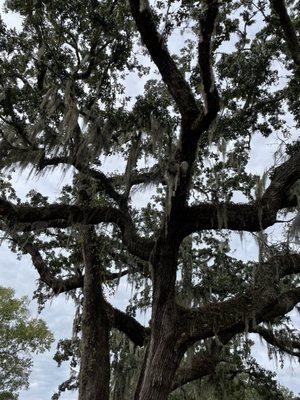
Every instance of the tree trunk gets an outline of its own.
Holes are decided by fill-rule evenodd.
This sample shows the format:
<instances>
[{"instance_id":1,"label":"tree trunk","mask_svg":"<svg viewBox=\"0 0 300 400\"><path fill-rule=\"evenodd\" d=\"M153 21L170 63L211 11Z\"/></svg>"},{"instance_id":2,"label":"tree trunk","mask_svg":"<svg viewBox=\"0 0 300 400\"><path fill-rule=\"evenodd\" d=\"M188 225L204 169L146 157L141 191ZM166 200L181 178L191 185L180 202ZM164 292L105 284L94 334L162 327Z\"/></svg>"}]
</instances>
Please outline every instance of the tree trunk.
<instances>
[{"instance_id":1,"label":"tree trunk","mask_svg":"<svg viewBox=\"0 0 300 400\"><path fill-rule=\"evenodd\" d=\"M80 375L79 394L79 400L109 400L109 394L110 371L109 350L109 320L107 316L101 284L101 269L95 260L95 247L93 243L93 228L87 227L83 229L82 239L83 237L83 246L82 246L85 269L84 282L84 297L82 327L82 339Z\"/></svg>"},{"instance_id":2,"label":"tree trunk","mask_svg":"<svg viewBox=\"0 0 300 400\"><path fill-rule=\"evenodd\" d=\"M151 326L151 335L146 366L142 384L137 397L138 400L166 400L171 390L174 377L182 357L184 353L178 348L177 323L178 319L177 310L175 303L175 290L176 270L178 251L173 241L163 241L158 244L156 256L153 261L154 269L154 275L153 279L154 287Z\"/></svg>"},{"instance_id":3,"label":"tree trunk","mask_svg":"<svg viewBox=\"0 0 300 400\"><path fill-rule=\"evenodd\" d=\"M138 400L166 400L171 390L174 377L182 356L176 347L176 340L174 335L168 335L162 330L159 335L161 337L151 339L147 367L144 376L143 383L138 396Z\"/></svg>"}]
</instances>

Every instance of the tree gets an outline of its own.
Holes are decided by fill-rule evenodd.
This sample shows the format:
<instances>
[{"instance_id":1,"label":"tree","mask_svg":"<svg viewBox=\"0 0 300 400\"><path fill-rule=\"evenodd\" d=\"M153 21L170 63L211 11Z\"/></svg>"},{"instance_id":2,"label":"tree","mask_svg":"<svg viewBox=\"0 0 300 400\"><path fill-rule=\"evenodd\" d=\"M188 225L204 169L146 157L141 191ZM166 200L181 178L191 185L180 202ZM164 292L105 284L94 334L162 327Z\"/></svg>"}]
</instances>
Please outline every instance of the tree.
<instances>
[{"instance_id":1,"label":"tree","mask_svg":"<svg viewBox=\"0 0 300 400\"><path fill-rule=\"evenodd\" d=\"M292 127L299 127L299 40L296 32L299 25L299 1L269 1L159 1L150 5L147 0L111 1L29 1L8 0L7 9L19 13L23 21L22 31L10 30L1 23L1 171L20 169L39 174L69 170L73 177L54 204L38 192L30 192L26 202L21 201L7 179L2 178L1 225L13 250L30 255L41 280L36 295L41 304L54 294L68 293L78 304L73 339L61 341L56 359L60 362L71 357L74 374L59 390L79 387L79 400L123 398L166 400L174 390L195 381L201 384L221 370L225 380L233 374L243 376L253 370L245 363L251 349L247 335L253 332L268 343L271 348L298 358L300 345L299 335L290 325L288 314L300 301L298 281L300 258L297 247L300 167L299 141L293 142ZM260 177L249 172L247 166L253 151L260 151L253 140L258 134L261 139L271 137L279 143L274 166ZM259 261L243 262L230 252L233 232L251 233L256 237L259 248ZM106 292L115 289L121 276L127 276L136 291L125 313L110 305ZM129 97L127 76L142 79L144 92ZM104 173L104 158L119 160L122 166L116 172ZM139 207L134 196L143 187L149 195L147 205ZM137 312L152 309L148 327L138 323ZM279 241L272 237L268 228L281 226ZM169 49L175 39L178 51L173 56ZM78 357L80 361L79 384L75 376ZM129 382L137 384L133 393ZM127 365L127 374L119 372Z\"/></svg>"},{"instance_id":2,"label":"tree","mask_svg":"<svg viewBox=\"0 0 300 400\"><path fill-rule=\"evenodd\" d=\"M0 399L7 400L18 398L17 392L21 389L28 388L28 380L32 363L32 352L42 352L49 350L50 346L53 341L53 336L42 319L31 318L28 309L28 300L25 296L17 300L13 289L9 288L0 287L0 384Z\"/></svg>"}]
</instances>

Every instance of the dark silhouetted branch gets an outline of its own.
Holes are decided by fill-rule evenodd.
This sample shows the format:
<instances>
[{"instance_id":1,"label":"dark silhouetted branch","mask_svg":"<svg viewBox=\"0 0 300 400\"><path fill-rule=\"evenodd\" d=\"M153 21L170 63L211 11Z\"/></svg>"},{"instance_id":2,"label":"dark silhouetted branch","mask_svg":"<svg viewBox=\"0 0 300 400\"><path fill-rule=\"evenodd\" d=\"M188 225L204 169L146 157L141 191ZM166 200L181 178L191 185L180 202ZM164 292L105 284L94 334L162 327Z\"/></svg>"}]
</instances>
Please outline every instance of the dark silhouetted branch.
<instances>
[{"instance_id":1,"label":"dark silhouetted branch","mask_svg":"<svg viewBox=\"0 0 300 400\"><path fill-rule=\"evenodd\" d=\"M287 45L294 62L299 68L300 64L300 43L294 26L288 13L286 5L284 0L270 0L272 7L277 15L279 19L281 26L283 30Z\"/></svg>"},{"instance_id":2,"label":"dark silhouetted branch","mask_svg":"<svg viewBox=\"0 0 300 400\"><path fill-rule=\"evenodd\" d=\"M147 0L129 0L132 14L143 42L147 48L153 61L156 65L161 74L163 80L166 84L170 93L174 99L182 116L192 120L199 114L199 109L197 105L193 94L190 87L171 56L163 39L157 30L151 9Z\"/></svg>"}]
</instances>

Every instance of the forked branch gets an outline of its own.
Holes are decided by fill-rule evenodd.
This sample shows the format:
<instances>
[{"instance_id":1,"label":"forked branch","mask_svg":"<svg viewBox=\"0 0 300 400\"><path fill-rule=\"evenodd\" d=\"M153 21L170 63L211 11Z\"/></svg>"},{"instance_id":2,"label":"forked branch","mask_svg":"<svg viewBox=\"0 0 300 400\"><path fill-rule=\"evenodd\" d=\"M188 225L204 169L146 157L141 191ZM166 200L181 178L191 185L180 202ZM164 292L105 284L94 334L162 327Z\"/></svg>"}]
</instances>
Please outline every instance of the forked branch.
<instances>
[{"instance_id":1,"label":"forked branch","mask_svg":"<svg viewBox=\"0 0 300 400\"><path fill-rule=\"evenodd\" d=\"M190 87L169 52L164 40L158 32L148 0L129 0L131 12L136 24L137 28L140 33L142 40L148 50L151 57L161 74L163 80L167 86L182 116L188 120L192 120L197 117L200 111Z\"/></svg>"}]
</instances>

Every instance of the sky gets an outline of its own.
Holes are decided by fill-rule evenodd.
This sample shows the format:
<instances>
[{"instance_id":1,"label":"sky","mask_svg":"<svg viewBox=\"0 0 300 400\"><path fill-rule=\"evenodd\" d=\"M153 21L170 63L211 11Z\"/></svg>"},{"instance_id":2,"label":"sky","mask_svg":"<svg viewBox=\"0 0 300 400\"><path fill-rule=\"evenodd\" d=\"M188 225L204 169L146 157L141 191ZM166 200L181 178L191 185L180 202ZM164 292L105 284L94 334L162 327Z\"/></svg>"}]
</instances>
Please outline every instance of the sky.
<instances>
[{"instance_id":1,"label":"sky","mask_svg":"<svg viewBox=\"0 0 300 400\"><path fill-rule=\"evenodd\" d=\"M55 351L57 340L70 337L72 330L72 322L74 314L74 305L62 295L53 299L45 308L40 316L46 321L49 328L54 334L56 341L49 352L34 356L34 360L30 382L29 390L20 392L20 400L49 400L56 390L58 385L68 378L69 367L65 362L58 368L56 363L52 358ZM16 255L11 252L4 243L0 247L0 266L1 274L0 285L14 288L18 297L25 295L31 298L36 285L37 275L28 256L24 256L21 260L17 260ZM35 189L53 200L59 193L61 188L70 178L69 174L62 176L58 173L54 174L48 174L41 178L27 180L26 171L22 174L13 174L14 186L17 190L19 197L23 198L30 189ZM269 360L267 353L267 346L256 340L253 354L259 363L265 368L276 371L279 382L291 389L296 393L300 392L300 371L299 364L287 360L283 369L277 365L275 360ZM273 164L273 153L278 145L273 136L266 140L258 135L253 138L252 145L254 149L248 168L252 173L262 174L264 170ZM247 234L242 244L239 235L233 235L232 243L236 256L245 260L257 258L257 248L252 237ZM123 310L127 307L131 287L122 279L116 295L112 300L114 305ZM133 75L129 75L126 87L129 95L138 93L144 84ZM11 26L20 27L20 19L18 15L10 14L4 16L6 23ZM104 172L117 168L119 164L118 160L108 160L104 164ZM147 193L140 192L135 195L135 203L143 204L148 196ZM67 393L61 396L61 400L77 400L77 393ZM30 306L32 316L38 316L36 303L32 299ZM294 310L292 314L296 327L300 328L300 320ZM172 43L172 47L176 48L176 44ZM0 7L4 2L0 0ZM140 321L146 324L148 321ZM261 151L262 145L265 150Z\"/></svg>"}]
</instances>

